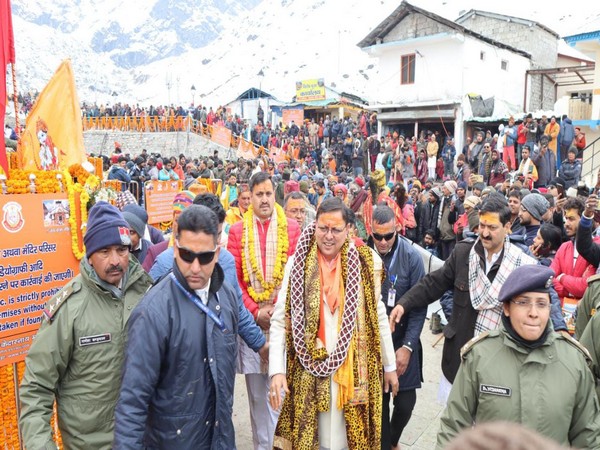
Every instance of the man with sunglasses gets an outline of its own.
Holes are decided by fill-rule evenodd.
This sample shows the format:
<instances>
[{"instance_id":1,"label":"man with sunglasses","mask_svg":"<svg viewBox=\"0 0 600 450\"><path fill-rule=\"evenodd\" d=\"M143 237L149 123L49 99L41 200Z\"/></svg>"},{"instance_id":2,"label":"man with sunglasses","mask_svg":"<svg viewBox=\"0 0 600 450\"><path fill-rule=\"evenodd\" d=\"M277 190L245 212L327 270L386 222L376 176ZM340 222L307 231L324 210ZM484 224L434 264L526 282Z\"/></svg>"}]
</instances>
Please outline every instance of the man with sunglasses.
<instances>
[{"instance_id":1,"label":"man with sunglasses","mask_svg":"<svg viewBox=\"0 0 600 450\"><path fill-rule=\"evenodd\" d=\"M404 429L411 417L416 401L416 389L421 388L422 372L422 349L419 337L425 320L427 308L421 306L404 315L392 335L396 359L396 371L399 378L399 390L393 401L394 408L390 418L390 393L384 393L383 398L382 433L381 450L398 450L398 442ZM386 275L381 288L381 297L386 303L388 315L398 299L421 279L425 274L423 262L419 253L409 242L398 235L394 213L392 209L385 205L378 205L373 212L373 231L367 244L376 251L383 261Z\"/></svg>"},{"instance_id":2,"label":"man with sunglasses","mask_svg":"<svg viewBox=\"0 0 600 450\"><path fill-rule=\"evenodd\" d=\"M251 350L258 352L262 359L266 360L268 357L268 348L265 337L249 312L244 305L241 297L242 293L238 283L235 263L235 259L229 251L223 247L221 239L226 214L221 203L216 195L209 193L196 195L192 204L205 206L211 209L217 216L219 222L218 231L219 240L218 243L221 248L218 254L218 263L223 270L225 279L236 291L239 297L239 328L238 332L240 336ZM174 252L174 247L168 248L158 256L149 274L156 282L171 272L173 268ZM190 259L183 248L180 252L185 261Z\"/></svg>"},{"instance_id":3,"label":"man with sunglasses","mask_svg":"<svg viewBox=\"0 0 600 450\"><path fill-rule=\"evenodd\" d=\"M300 234L300 227L295 220L287 220L283 208L275 203L275 195L273 182L267 172L258 172L250 178L251 205L244 215L243 220L232 225L229 232L227 249L231 252L235 259L238 280L244 304L266 336L268 336L275 302L279 291L285 265L289 256L293 254ZM245 375L255 450L271 450L273 446L273 435L279 414L269 406L268 397L269 378L267 371L268 367L261 360L259 356L244 343L240 341L238 363L238 370Z\"/></svg>"},{"instance_id":4,"label":"man with sunglasses","mask_svg":"<svg viewBox=\"0 0 600 450\"><path fill-rule=\"evenodd\" d=\"M381 295L382 261L372 249L364 245L357 247L349 237L352 212L338 197L324 200L317 211L317 219L302 232L295 254L290 258L272 318L269 359L271 407L276 410L282 409L275 433L274 449L314 448L337 450L351 448L377 448L381 442L381 408L382 390L396 394L398 385L392 339Z\"/></svg>"},{"instance_id":5,"label":"man with sunglasses","mask_svg":"<svg viewBox=\"0 0 600 450\"><path fill-rule=\"evenodd\" d=\"M146 294L131 316L121 390L115 414L115 433L114 448L206 448L235 449L235 436L232 420L233 396L239 323L238 302L239 294L225 279L224 271L218 263L219 247L219 219L212 210L204 206L192 205L180 214L175 238L173 272L165 277Z\"/></svg>"},{"instance_id":6,"label":"man with sunglasses","mask_svg":"<svg viewBox=\"0 0 600 450\"><path fill-rule=\"evenodd\" d=\"M114 412L117 401L124 357L123 350L126 340L126 328L130 314L151 284L150 278L129 251L130 240L129 225L117 208L105 202L99 202L90 209L84 241L87 255L80 261L80 274L74 278L48 302L44 310L44 320L28 353L25 373L20 389L21 410L20 425L24 444L29 448L56 448L52 438L53 432L50 420L55 400L57 405L59 427L65 448L87 448L110 449L113 440Z\"/></svg>"},{"instance_id":7,"label":"man with sunglasses","mask_svg":"<svg viewBox=\"0 0 600 450\"><path fill-rule=\"evenodd\" d=\"M437 448L442 449L461 431L483 422L496 421L518 422L567 447L582 448L600 448L600 410L594 387L594 378L589 367L590 357L586 349L565 334L554 332L549 319L551 304L549 292L554 274L552 270L544 266L526 265L517 268L508 276L499 293L498 299L502 305L501 326L496 330L481 334L464 346L461 352L461 363L443 415L437 441Z\"/></svg>"}]
</instances>

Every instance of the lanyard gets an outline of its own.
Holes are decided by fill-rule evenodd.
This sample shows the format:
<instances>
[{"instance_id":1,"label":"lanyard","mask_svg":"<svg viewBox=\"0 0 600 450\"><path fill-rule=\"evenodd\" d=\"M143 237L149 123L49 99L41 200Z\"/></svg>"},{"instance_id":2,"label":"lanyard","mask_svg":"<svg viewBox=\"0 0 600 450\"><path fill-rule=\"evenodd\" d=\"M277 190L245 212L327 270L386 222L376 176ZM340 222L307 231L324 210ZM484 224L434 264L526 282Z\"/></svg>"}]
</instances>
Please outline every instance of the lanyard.
<instances>
[{"instance_id":1,"label":"lanyard","mask_svg":"<svg viewBox=\"0 0 600 450\"><path fill-rule=\"evenodd\" d=\"M186 297L191 301L212 320L213 320L220 330L225 333L229 332L226 327L222 319L206 305L196 296L192 294L182 286L173 273L171 273L171 277L175 284Z\"/></svg>"}]
</instances>

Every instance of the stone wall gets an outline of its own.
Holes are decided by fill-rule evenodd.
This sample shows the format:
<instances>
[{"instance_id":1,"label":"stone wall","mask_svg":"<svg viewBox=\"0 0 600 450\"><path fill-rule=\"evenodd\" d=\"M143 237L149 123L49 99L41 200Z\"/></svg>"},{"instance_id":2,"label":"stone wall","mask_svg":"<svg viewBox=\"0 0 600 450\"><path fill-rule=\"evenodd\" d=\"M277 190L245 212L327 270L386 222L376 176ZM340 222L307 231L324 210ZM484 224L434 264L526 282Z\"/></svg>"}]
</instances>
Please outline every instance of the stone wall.
<instances>
[{"instance_id":1,"label":"stone wall","mask_svg":"<svg viewBox=\"0 0 600 450\"><path fill-rule=\"evenodd\" d=\"M84 142L87 153L110 155L113 151L115 141L120 143L123 153L128 153L134 156L140 154L144 148L150 153L159 153L164 156L177 156L182 153L191 158L213 155L214 150L218 150L221 157L227 159L236 159L234 150L229 156L227 149L193 133L181 132L167 132L147 133L111 131L90 131L84 132Z\"/></svg>"},{"instance_id":2,"label":"stone wall","mask_svg":"<svg viewBox=\"0 0 600 450\"><path fill-rule=\"evenodd\" d=\"M557 36L538 26L519 23L499 18L476 15L471 15L460 22L461 25L480 34L528 53L531 55L531 69L538 69L553 68L557 66L558 54L558 40ZM529 101L528 110L532 111L540 109L549 110L553 109L556 98L555 88L547 77L542 83L540 74L530 77Z\"/></svg>"},{"instance_id":3,"label":"stone wall","mask_svg":"<svg viewBox=\"0 0 600 450\"><path fill-rule=\"evenodd\" d=\"M448 32L453 32L454 30L449 27L420 14L413 13L406 17L399 23L383 38L383 42L391 42L434 35L439 33Z\"/></svg>"}]
</instances>

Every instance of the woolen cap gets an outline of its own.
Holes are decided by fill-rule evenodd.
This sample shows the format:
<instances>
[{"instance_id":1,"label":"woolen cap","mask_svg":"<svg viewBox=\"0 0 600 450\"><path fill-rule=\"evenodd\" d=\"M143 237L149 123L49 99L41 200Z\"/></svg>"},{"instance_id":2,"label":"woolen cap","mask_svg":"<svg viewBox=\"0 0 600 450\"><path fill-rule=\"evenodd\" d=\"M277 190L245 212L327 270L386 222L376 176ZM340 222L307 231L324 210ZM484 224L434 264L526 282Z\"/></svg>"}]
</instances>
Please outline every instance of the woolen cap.
<instances>
[{"instance_id":1,"label":"woolen cap","mask_svg":"<svg viewBox=\"0 0 600 450\"><path fill-rule=\"evenodd\" d=\"M148 215L145 209L137 204L128 204L123 207L122 211L124 212L128 212L132 213L138 217L144 224L147 224L148 220Z\"/></svg>"},{"instance_id":2,"label":"woolen cap","mask_svg":"<svg viewBox=\"0 0 600 450\"><path fill-rule=\"evenodd\" d=\"M542 194L532 193L525 196L521 201L521 206L527 210L536 220L541 221L543 216L548 210L550 206L549 202L547 200Z\"/></svg>"},{"instance_id":3,"label":"woolen cap","mask_svg":"<svg viewBox=\"0 0 600 450\"><path fill-rule=\"evenodd\" d=\"M456 181L452 180L449 180L444 182L444 187L449 190L451 195L454 195L456 191L457 187L457 185Z\"/></svg>"},{"instance_id":4,"label":"woolen cap","mask_svg":"<svg viewBox=\"0 0 600 450\"><path fill-rule=\"evenodd\" d=\"M129 228L134 230L138 235L143 238L145 231L145 224L134 214L130 212L123 212L122 214L124 219L126 220L129 225Z\"/></svg>"},{"instance_id":5,"label":"woolen cap","mask_svg":"<svg viewBox=\"0 0 600 450\"><path fill-rule=\"evenodd\" d=\"M174 212L177 211L182 211L189 206L192 205L195 195L194 193L188 190L184 190L176 194L173 203L173 208Z\"/></svg>"},{"instance_id":6,"label":"woolen cap","mask_svg":"<svg viewBox=\"0 0 600 450\"><path fill-rule=\"evenodd\" d=\"M86 249L86 258L88 258L97 251L115 245L130 245L131 242L128 222L124 219L120 211L114 206L106 202L98 202L90 209L88 219L86 232L83 238Z\"/></svg>"}]
</instances>

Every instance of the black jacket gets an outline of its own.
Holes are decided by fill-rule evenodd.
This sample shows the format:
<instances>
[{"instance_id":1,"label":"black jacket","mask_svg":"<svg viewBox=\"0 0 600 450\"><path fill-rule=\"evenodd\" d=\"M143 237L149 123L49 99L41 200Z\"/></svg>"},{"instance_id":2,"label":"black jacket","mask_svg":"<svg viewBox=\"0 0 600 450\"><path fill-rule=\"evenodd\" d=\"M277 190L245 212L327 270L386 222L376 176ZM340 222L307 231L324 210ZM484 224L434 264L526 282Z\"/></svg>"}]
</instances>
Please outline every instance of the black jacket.
<instances>
[{"instance_id":1,"label":"black jacket","mask_svg":"<svg viewBox=\"0 0 600 450\"><path fill-rule=\"evenodd\" d=\"M420 280L417 284L398 300L396 304L402 305L406 313L418 307L425 307L439 299L448 290L453 290L453 305L451 317L443 332L445 337L441 365L443 374L449 382L453 382L460 364L460 350L468 341L474 337L475 323L479 312L472 307L469 289L469 254L476 241L472 239L467 239L457 243L453 251L440 269L430 273ZM555 291L553 296L551 288L552 307L551 318L555 330L566 329L560 313L559 301ZM493 265L487 275L489 280L493 282L502 261L502 254ZM482 245L478 243L475 249L481 258L483 263L484 253Z\"/></svg>"},{"instance_id":2,"label":"black jacket","mask_svg":"<svg viewBox=\"0 0 600 450\"><path fill-rule=\"evenodd\" d=\"M435 204L432 204L428 201L423 202L421 206L421 214L420 218L418 222L418 243L422 240L426 231L431 229L435 232L436 236L436 241L439 236L439 230L437 224L439 213L440 204L441 204L440 200L438 199Z\"/></svg>"}]
</instances>

